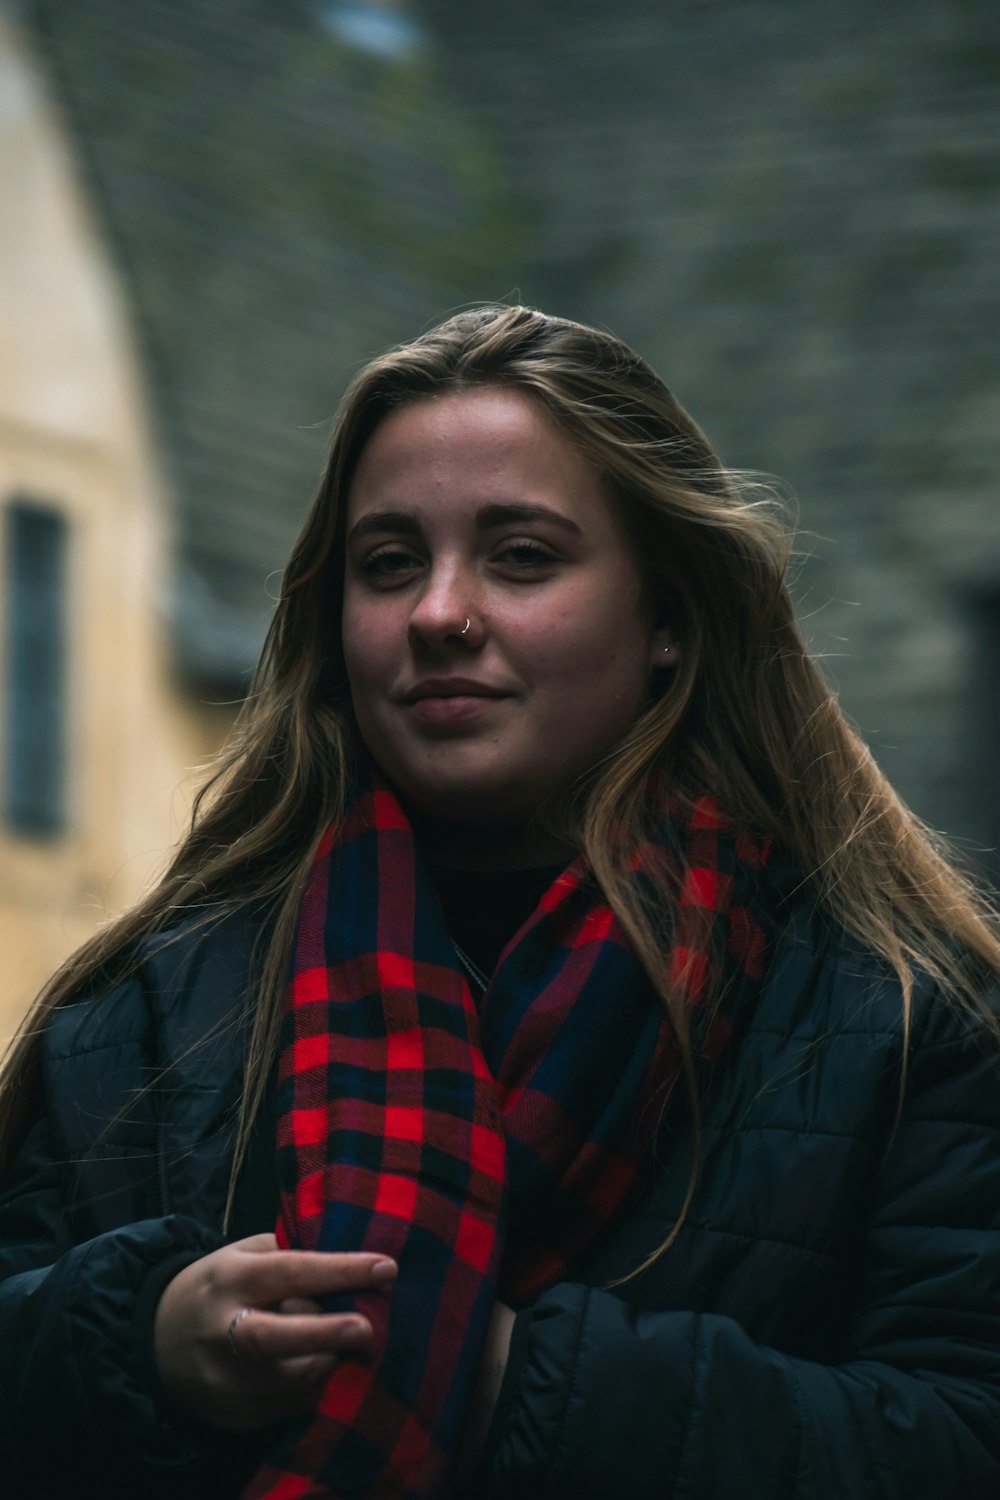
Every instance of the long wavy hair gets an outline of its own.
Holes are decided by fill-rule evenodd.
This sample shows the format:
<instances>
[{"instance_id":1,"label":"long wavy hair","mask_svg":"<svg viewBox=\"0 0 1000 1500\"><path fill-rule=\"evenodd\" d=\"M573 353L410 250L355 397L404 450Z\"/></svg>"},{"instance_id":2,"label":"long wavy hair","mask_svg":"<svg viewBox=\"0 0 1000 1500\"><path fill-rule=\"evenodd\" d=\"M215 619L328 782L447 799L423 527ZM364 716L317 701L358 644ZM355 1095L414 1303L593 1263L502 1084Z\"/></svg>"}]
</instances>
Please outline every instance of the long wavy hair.
<instances>
[{"instance_id":1,"label":"long wavy hair","mask_svg":"<svg viewBox=\"0 0 1000 1500\"><path fill-rule=\"evenodd\" d=\"M519 306L496 306L463 313L368 364L344 396L319 492L293 550L255 680L216 768L196 800L189 830L155 889L68 959L41 994L12 1049L0 1091L0 1162L10 1153L45 1019L70 996L129 961L143 937L256 902L269 911L233 1168L234 1182L274 1062L283 984L302 892L319 836L344 807L357 739L340 646L345 501L359 454L385 414L415 400L484 385L516 389L536 401L602 475L625 521L654 606L674 623L683 661L614 750L586 777L573 801L574 835L658 992L677 1037L697 1132L696 1072L684 1009L664 977L661 953L662 914L643 908L628 863L650 817L651 776L682 797L711 790L737 825L774 838L796 864L816 904L898 975L907 1036L915 973L929 973L949 1000L996 1028L982 996L985 975L1000 971L999 930L987 903L890 787L812 660L797 627L786 583L790 541L775 508L723 468L701 431L645 362L611 334ZM697 1184L694 1167L681 1222Z\"/></svg>"}]
</instances>

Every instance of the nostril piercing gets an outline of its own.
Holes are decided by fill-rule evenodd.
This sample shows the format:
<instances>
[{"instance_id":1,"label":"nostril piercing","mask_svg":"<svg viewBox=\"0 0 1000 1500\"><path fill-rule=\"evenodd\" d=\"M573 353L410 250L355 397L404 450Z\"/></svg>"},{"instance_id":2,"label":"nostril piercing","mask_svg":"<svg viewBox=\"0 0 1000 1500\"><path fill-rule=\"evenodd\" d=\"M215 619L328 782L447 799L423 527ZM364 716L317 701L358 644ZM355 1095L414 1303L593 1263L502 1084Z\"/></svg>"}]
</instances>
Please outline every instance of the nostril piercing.
<instances>
[{"instance_id":1,"label":"nostril piercing","mask_svg":"<svg viewBox=\"0 0 1000 1500\"><path fill-rule=\"evenodd\" d=\"M460 637L465 637L471 626L471 619L467 617L463 629L459 633Z\"/></svg>"}]
</instances>

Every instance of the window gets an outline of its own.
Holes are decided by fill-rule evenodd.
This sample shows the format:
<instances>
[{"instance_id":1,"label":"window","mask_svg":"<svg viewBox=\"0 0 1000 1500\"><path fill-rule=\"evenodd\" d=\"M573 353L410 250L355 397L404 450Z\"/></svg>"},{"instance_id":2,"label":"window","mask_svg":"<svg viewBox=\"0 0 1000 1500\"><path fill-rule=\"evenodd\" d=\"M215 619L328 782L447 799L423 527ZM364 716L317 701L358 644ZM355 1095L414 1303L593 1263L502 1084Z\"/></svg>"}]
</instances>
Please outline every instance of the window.
<instances>
[{"instance_id":1,"label":"window","mask_svg":"<svg viewBox=\"0 0 1000 1500\"><path fill-rule=\"evenodd\" d=\"M28 836L51 837L61 832L65 822L65 736L66 622L65 590L67 524L61 512L49 506L21 498L8 505L5 518L6 700L4 718L5 754L4 812L9 827Z\"/></svg>"}]
</instances>

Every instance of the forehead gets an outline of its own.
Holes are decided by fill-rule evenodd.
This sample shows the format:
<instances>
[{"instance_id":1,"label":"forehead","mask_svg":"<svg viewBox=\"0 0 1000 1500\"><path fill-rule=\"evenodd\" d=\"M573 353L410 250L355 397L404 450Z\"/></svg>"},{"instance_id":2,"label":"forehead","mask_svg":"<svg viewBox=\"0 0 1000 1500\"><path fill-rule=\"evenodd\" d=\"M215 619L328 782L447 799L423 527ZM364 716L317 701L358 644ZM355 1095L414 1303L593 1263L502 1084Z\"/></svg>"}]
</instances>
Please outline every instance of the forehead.
<instances>
[{"instance_id":1,"label":"forehead","mask_svg":"<svg viewBox=\"0 0 1000 1500\"><path fill-rule=\"evenodd\" d=\"M520 391L499 387L482 387L438 397L422 397L385 416L360 454L347 497L349 522L370 510L387 506L423 509L445 503L475 508L478 504L532 499L553 505L578 519L600 514L614 525L613 511L601 476L538 402Z\"/></svg>"}]
</instances>

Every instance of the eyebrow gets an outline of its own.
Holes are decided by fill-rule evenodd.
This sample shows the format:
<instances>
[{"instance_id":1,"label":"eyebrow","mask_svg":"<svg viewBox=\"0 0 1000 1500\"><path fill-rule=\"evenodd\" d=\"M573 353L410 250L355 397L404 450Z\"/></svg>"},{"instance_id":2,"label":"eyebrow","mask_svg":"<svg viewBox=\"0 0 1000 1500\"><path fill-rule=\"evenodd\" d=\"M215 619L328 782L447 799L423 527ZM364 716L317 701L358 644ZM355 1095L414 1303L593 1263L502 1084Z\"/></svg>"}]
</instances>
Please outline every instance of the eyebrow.
<instances>
[{"instance_id":1,"label":"eyebrow","mask_svg":"<svg viewBox=\"0 0 1000 1500\"><path fill-rule=\"evenodd\" d=\"M492 503L482 507L475 513L476 530L486 531L510 524L527 523L551 523L576 536L582 535L580 528L571 518L545 506L525 503ZM411 536L419 535L422 529L417 517L410 511L388 510L370 513L359 520L347 535L348 545L372 534L390 532Z\"/></svg>"}]
</instances>

